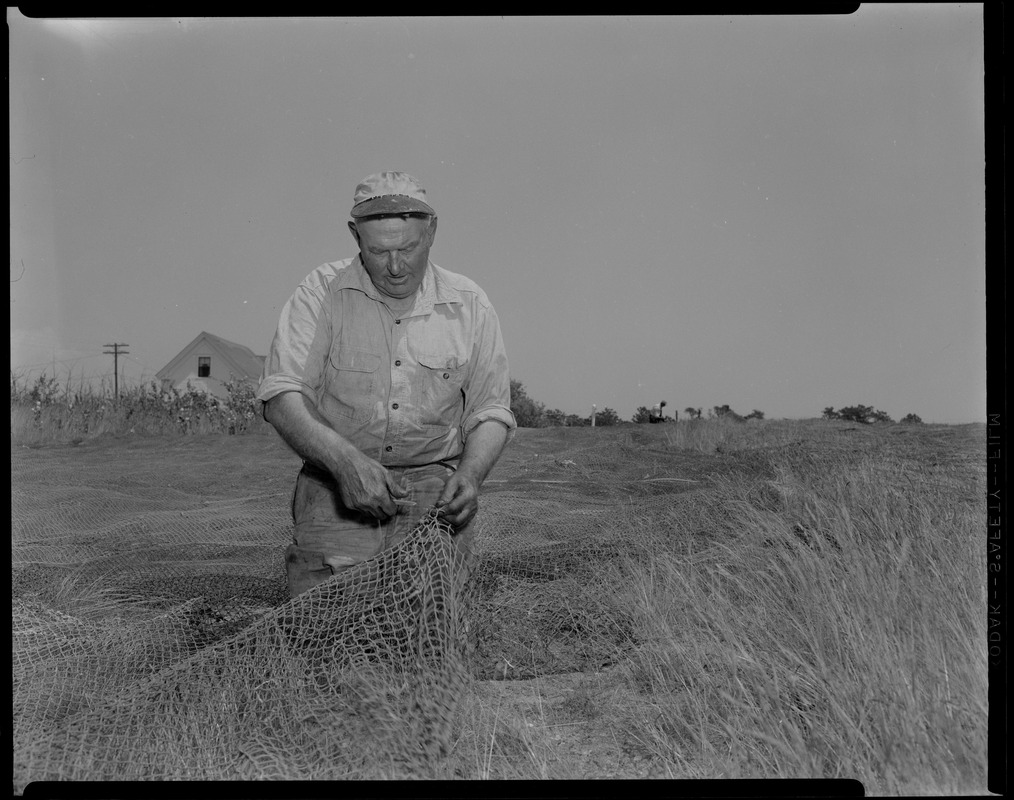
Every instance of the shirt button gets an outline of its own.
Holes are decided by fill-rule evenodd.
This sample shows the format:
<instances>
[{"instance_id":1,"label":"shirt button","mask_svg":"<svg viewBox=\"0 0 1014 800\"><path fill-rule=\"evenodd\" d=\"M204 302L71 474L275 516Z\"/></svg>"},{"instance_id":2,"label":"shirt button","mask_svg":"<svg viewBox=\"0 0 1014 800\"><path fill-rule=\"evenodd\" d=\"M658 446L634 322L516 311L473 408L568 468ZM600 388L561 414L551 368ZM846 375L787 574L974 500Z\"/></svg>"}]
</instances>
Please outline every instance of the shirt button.
<instances>
[{"instance_id":1,"label":"shirt button","mask_svg":"<svg viewBox=\"0 0 1014 800\"><path fill-rule=\"evenodd\" d=\"M395 324L399 325L401 324L401 320L400 319L396 319L398 320L395 320Z\"/></svg>"},{"instance_id":2,"label":"shirt button","mask_svg":"<svg viewBox=\"0 0 1014 800\"><path fill-rule=\"evenodd\" d=\"M449 379L449 373L445 373L447 372L443 373L443 378L445 379Z\"/></svg>"},{"instance_id":3,"label":"shirt button","mask_svg":"<svg viewBox=\"0 0 1014 800\"><path fill-rule=\"evenodd\" d=\"M395 362L395 366L400 366L402 362L400 360L396 360Z\"/></svg>"},{"instance_id":4,"label":"shirt button","mask_svg":"<svg viewBox=\"0 0 1014 800\"><path fill-rule=\"evenodd\" d=\"M397 403L393 403L392 406L393 409L397 409L399 408L399 404Z\"/></svg>"},{"instance_id":5,"label":"shirt button","mask_svg":"<svg viewBox=\"0 0 1014 800\"><path fill-rule=\"evenodd\" d=\"M391 452L393 449L393 447L389 445L390 446L386 446L385 449L387 452Z\"/></svg>"}]
</instances>

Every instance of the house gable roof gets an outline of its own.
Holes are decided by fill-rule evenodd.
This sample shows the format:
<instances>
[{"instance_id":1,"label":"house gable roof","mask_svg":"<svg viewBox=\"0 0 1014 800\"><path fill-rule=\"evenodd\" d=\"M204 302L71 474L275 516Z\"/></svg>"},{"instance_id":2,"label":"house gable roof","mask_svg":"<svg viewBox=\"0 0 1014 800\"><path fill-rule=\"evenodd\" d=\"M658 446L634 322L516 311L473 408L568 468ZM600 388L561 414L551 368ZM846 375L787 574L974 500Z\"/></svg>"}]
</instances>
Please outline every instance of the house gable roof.
<instances>
[{"instance_id":1,"label":"house gable roof","mask_svg":"<svg viewBox=\"0 0 1014 800\"><path fill-rule=\"evenodd\" d=\"M199 354L205 354L209 351L223 360L229 372L238 378L258 379L262 371L265 357L255 355L250 348L203 331L185 347L156 374L157 379L169 378L190 359Z\"/></svg>"}]
</instances>

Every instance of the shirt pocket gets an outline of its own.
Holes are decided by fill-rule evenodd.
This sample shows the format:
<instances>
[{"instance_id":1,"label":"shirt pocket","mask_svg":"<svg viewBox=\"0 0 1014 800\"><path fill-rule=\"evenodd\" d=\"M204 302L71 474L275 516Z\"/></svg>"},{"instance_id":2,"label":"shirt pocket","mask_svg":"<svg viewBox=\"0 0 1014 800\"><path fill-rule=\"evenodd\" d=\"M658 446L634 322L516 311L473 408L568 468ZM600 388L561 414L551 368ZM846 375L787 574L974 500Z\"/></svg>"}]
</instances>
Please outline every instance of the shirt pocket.
<instances>
[{"instance_id":1,"label":"shirt pocket","mask_svg":"<svg viewBox=\"0 0 1014 800\"><path fill-rule=\"evenodd\" d=\"M341 347L336 351L332 351L329 357L327 384L323 400L323 411L326 418L330 416L361 423L371 419L374 407L374 393L377 388L377 371L382 363L379 355L365 350L348 347Z\"/></svg>"},{"instance_id":2,"label":"shirt pocket","mask_svg":"<svg viewBox=\"0 0 1014 800\"><path fill-rule=\"evenodd\" d=\"M421 367L418 376L419 399L418 403L420 424L445 427L446 428L460 426L464 405L464 387L467 370L467 360L454 353L418 353L417 359Z\"/></svg>"}]
</instances>

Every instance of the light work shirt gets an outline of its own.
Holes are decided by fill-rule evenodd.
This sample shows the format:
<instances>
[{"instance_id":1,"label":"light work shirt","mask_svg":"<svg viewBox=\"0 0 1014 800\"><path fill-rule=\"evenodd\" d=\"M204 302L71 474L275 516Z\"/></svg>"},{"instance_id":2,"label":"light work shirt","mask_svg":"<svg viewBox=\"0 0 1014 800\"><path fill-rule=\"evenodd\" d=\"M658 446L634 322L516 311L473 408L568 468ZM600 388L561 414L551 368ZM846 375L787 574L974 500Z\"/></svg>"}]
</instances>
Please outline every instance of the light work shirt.
<instances>
[{"instance_id":1,"label":"light work shirt","mask_svg":"<svg viewBox=\"0 0 1014 800\"><path fill-rule=\"evenodd\" d=\"M322 265L303 280L283 307L255 397L263 403L282 393L295 390L308 397L331 426L365 454L388 466L409 466L458 459L470 432L483 421L494 420L508 427L508 442L518 427L510 408L509 368L497 316L484 291L470 279L429 263L410 310L398 316L389 308L357 257Z\"/></svg>"}]
</instances>

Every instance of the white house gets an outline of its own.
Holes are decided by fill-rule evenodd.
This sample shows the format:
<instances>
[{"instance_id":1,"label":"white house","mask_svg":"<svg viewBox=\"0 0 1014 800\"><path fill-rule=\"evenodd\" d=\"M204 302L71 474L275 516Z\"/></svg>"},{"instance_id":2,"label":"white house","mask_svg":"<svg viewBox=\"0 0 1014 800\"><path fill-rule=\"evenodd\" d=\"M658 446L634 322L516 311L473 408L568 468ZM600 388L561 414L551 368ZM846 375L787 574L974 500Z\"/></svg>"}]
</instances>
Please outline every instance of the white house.
<instances>
[{"instance_id":1,"label":"white house","mask_svg":"<svg viewBox=\"0 0 1014 800\"><path fill-rule=\"evenodd\" d=\"M155 375L162 386L175 388L184 393L189 382L191 388L225 398L228 394L224 384L230 380L250 383L255 386L259 381L266 356L257 356L249 348L206 332L202 332Z\"/></svg>"}]
</instances>

